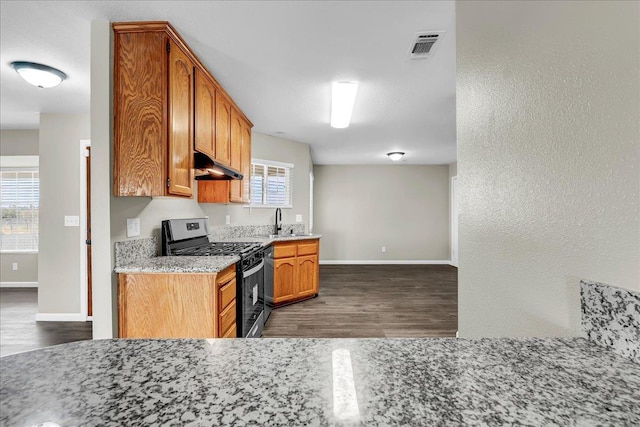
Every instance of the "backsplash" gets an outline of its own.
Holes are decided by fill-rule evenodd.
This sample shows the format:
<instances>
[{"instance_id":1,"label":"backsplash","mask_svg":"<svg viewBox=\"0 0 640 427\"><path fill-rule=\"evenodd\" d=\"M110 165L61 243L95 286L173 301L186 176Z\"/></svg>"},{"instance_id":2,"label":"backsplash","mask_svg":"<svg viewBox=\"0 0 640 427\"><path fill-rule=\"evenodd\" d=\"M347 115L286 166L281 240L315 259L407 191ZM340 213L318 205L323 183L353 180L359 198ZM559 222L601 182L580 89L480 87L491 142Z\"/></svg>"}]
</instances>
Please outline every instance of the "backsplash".
<instances>
[{"instance_id":1,"label":"backsplash","mask_svg":"<svg viewBox=\"0 0 640 427\"><path fill-rule=\"evenodd\" d=\"M274 225L250 225L246 226L225 226L212 228L209 239L213 241L234 238L269 235L274 233ZM282 224L282 234L289 234L292 232L296 234L305 234L305 224L299 223L294 224Z\"/></svg>"},{"instance_id":2,"label":"backsplash","mask_svg":"<svg viewBox=\"0 0 640 427\"><path fill-rule=\"evenodd\" d=\"M115 268L120 267L131 263L137 260L154 257L158 255L158 240L154 237L153 237L115 242Z\"/></svg>"},{"instance_id":3,"label":"backsplash","mask_svg":"<svg viewBox=\"0 0 640 427\"><path fill-rule=\"evenodd\" d=\"M635 292L595 282L581 280L580 285L581 289L582 327L589 340L593 341L603 346L610 347L615 352L631 359L640 364L640 293Z\"/></svg>"}]
</instances>

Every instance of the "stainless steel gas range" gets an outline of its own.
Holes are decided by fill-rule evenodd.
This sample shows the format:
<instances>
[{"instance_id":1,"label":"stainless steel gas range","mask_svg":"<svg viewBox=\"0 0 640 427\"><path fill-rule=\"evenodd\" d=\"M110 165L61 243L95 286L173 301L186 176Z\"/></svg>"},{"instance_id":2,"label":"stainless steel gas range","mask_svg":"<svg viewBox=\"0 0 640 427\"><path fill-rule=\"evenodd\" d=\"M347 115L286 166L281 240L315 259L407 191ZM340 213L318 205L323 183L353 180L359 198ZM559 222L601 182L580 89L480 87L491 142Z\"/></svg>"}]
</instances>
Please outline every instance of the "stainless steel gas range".
<instances>
[{"instance_id":1,"label":"stainless steel gas range","mask_svg":"<svg viewBox=\"0 0 640 427\"><path fill-rule=\"evenodd\" d=\"M216 256L235 255L240 257L240 261L236 263L237 286L236 297L237 313L236 317L238 337L245 337L249 338L261 336L265 320L264 307L264 248L260 242L210 242L208 237L207 224L207 218L195 218L193 219L174 219L162 221L162 255L169 256Z\"/></svg>"}]
</instances>

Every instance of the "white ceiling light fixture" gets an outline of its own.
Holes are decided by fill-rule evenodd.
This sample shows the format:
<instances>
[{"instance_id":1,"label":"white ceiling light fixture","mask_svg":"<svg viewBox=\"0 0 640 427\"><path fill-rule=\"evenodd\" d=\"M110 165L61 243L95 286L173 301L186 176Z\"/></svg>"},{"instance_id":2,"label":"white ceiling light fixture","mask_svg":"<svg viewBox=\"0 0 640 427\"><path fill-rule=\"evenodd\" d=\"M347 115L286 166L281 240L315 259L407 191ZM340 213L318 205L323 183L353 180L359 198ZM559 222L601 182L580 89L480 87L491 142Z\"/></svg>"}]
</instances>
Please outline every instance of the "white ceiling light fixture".
<instances>
[{"instance_id":1,"label":"white ceiling light fixture","mask_svg":"<svg viewBox=\"0 0 640 427\"><path fill-rule=\"evenodd\" d=\"M330 123L332 128L345 128L349 126L358 88L358 82L354 81L345 81L341 82L332 82L332 95L331 118Z\"/></svg>"},{"instance_id":2,"label":"white ceiling light fixture","mask_svg":"<svg viewBox=\"0 0 640 427\"><path fill-rule=\"evenodd\" d=\"M401 160L405 154L404 152L391 152L387 153L387 155L392 161L396 162Z\"/></svg>"},{"instance_id":3,"label":"white ceiling light fixture","mask_svg":"<svg viewBox=\"0 0 640 427\"><path fill-rule=\"evenodd\" d=\"M58 85L67 78L65 73L55 68L45 65L31 62L18 61L10 63L10 65L24 80L33 85L40 88L50 88Z\"/></svg>"}]
</instances>

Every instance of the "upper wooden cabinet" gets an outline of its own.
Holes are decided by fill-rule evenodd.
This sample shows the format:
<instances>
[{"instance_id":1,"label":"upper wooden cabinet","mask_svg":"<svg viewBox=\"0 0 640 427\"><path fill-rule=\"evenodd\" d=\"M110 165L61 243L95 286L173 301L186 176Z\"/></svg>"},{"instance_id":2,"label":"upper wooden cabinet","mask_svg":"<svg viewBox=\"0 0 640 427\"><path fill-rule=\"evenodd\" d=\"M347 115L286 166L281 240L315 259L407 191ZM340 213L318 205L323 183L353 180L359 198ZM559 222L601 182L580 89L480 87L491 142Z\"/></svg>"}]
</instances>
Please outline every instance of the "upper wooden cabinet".
<instances>
[{"instance_id":1,"label":"upper wooden cabinet","mask_svg":"<svg viewBox=\"0 0 640 427\"><path fill-rule=\"evenodd\" d=\"M115 37L114 46L114 195L119 196L155 196L174 195L191 197L193 193L193 61L166 29L140 32L126 24L114 24Z\"/></svg>"},{"instance_id":2,"label":"upper wooden cabinet","mask_svg":"<svg viewBox=\"0 0 640 427\"><path fill-rule=\"evenodd\" d=\"M251 149L251 124L245 119L233 108L230 115L230 150L231 167L240 171L243 175L243 180L219 181L198 181L198 203L249 203L250 191Z\"/></svg>"},{"instance_id":3,"label":"upper wooden cabinet","mask_svg":"<svg viewBox=\"0 0 640 427\"><path fill-rule=\"evenodd\" d=\"M200 152L212 158L216 158L216 125L215 121L216 117L216 93L214 85L204 72L196 69L195 76L195 149Z\"/></svg>"},{"instance_id":4,"label":"upper wooden cabinet","mask_svg":"<svg viewBox=\"0 0 640 427\"><path fill-rule=\"evenodd\" d=\"M119 196L171 196L192 197L194 188L194 150L201 153L222 164L242 172L242 125L248 126L250 134L251 123L181 38L167 22L113 23L114 42L114 195ZM234 193L234 201L243 201L242 189ZM239 182L236 188L243 188Z\"/></svg>"}]
</instances>

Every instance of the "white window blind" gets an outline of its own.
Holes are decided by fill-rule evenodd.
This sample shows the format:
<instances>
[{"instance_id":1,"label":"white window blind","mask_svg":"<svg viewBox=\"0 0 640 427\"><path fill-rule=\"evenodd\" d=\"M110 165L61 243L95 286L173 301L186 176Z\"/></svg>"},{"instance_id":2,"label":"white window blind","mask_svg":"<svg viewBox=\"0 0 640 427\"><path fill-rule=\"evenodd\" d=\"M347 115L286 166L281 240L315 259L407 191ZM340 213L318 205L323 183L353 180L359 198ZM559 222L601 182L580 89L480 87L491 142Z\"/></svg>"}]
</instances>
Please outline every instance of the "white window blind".
<instances>
[{"instance_id":1,"label":"white window blind","mask_svg":"<svg viewBox=\"0 0 640 427\"><path fill-rule=\"evenodd\" d=\"M253 159L251 167L250 194L250 205L256 207L292 207L292 173L293 165L275 162Z\"/></svg>"},{"instance_id":2,"label":"white window blind","mask_svg":"<svg viewBox=\"0 0 640 427\"><path fill-rule=\"evenodd\" d=\"M0 226L0 250L5 251L38 251L38 231L39 221L38 217L39 203L39 172L35 170L1 170L0 175L0 201L2 214Z\"/></svg>"}]
</instances>

